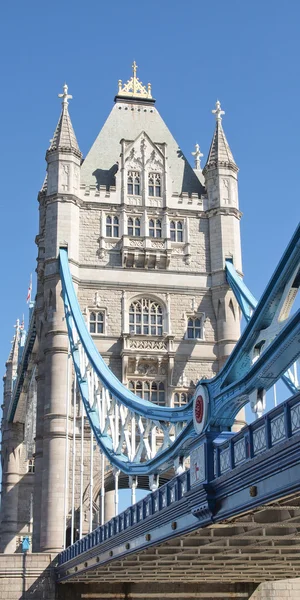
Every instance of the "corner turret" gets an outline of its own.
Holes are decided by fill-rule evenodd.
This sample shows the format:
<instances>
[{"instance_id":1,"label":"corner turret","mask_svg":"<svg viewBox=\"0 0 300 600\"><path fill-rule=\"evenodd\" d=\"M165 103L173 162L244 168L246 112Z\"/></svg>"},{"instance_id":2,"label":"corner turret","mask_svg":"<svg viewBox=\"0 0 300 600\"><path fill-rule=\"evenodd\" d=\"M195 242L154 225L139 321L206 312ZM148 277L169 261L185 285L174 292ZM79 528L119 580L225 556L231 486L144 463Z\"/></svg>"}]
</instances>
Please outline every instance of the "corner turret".
<instances>
[{"instance_id":1,"label":"corner turret","mask_svg":"<svg viewBox=\"0 0 300 600\"><path fill-rule=\"evenodd\" d=\"M212 292L213 304L217 322L217 328L219 369L224 364L240 335L240 311L232 292L227 283L225 273L225 259L231 260L238 271L242 274L240 232L240 220L241 214L238 208L238 189L237 178L238 168L235 162L222 126L222 117L225 113L221 108L221 104L217 100L216 107L212 112L216 118L216 125L207 161L203 170L208 198L208 205L207 214L209 221L210 253Z\"/></svg>"},{"instance_id":2,"label":"corner turret","mask_svg":"<svg viewBox=\"0 0 300 600\"><path fill-rule=\"evenodd\" d=\"M71 121L68 109L68 100L73 98L68 93L68 87L65 83L63 87L63 93L58 95L62 100L62 109L60 117L48 150L47 149L46 158L48 165L47 170L48 174L47 179L47 196L57 193L72 194L78 194L80 182L80 168L82 156Z\"/></svg>"}]
</instances>

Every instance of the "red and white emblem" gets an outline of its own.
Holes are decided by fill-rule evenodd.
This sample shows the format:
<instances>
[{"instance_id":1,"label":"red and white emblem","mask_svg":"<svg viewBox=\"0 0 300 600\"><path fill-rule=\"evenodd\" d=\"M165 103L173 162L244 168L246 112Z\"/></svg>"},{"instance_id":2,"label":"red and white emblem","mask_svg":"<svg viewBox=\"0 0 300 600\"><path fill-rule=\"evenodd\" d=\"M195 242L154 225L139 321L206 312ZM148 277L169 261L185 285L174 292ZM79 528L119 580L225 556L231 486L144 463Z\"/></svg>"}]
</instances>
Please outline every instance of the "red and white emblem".
<instances>
[{"instance_id":1,"label":"red and white emblem","mask_svg":"<svg viewBox=\"0 0 300 600\"><path fill-rule=\"evenodd\" d=\"M208 397L208 392L204 386L200 385L197 389L196 394L194 401L193 408L193 419L195 431L199 434L202 433L203 429L206 424L207 419Z\"/></svg>"}]
</instances>

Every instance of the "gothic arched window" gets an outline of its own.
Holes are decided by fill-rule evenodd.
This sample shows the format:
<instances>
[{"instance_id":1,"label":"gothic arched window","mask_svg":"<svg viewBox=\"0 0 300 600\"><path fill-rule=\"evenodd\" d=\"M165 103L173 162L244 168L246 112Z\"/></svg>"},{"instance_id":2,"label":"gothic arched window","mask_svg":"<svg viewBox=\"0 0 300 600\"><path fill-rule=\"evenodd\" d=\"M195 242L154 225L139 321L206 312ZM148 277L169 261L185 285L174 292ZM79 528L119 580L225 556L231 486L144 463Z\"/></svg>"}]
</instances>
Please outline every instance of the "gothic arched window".
<instances>
[{"instance_id":1,"label":"gothic arched window","mask_svg":"<svg viewBox=\"0 0 300 600\"><path fill-rule=\"evenodd\" d=\"M127 183L127 193L130 195L140 195L140 173L137 171L130 171L128 172Z\"/></svg>"},{"instance_id":2,"label":"gothic arched window","mask_svg":"<svg viewBox=\"0 0 300 600\"><path fill-rule=\"evenodd\" d=\"M138 380L130 380L128 384L129 389L139 397L152 402L159 405L165 405L165 386L164 382L160 381Z\"/></svg>"},{"instance_id":3,"label":"gothic arched window","mask_svg":"<svg viewBox=\"0 0 300 600\"><path fill-rule=\"evenodd\" d=\"M128 228L128 235L131 236L140 237L141 231L140 219L138 218L132 218L130 217L127 222Z\"/></svg>"},{"instance_id":4,"label":"gothic arched window","mask_svg":"<svg viewBox=\"0 0 300 600\"><path fill-rule=\"evenodd\" d=\"M152 197L161 197L161 175L157 173L151 173L149 174L148 183L148 195Z\"/></svg>"},{"instance_id":5,"label":"gothic arched window","mask_svg":"<svg viewBox=\"0 0 300 600\"><path fill-rule=\"evenodd\" d=\"M153 238L161 238L162 236L162 225L160 220L158 219L150 219L149 222L149 236Z\"/></svg>"},{"instance_id":6,"label":"gothic arched window","mask_svg":"<svg viewBox=\"0 0 300 600\"><path fill-rule=\"evenodd\" d=\"M103 334L104 332L104 312L99 312L91 311L89 317L89 329L91 334Z\"/></svg>"},{"instance_id":7,"label":"gothic arched window","mask_svg":"<svg viewBox=\"0 0 300 600\"><path fill-rule=\"evenodd\" d=\"M116 216L112 216L108 215L106 218L106 237L119 237L119 218Z\"/></svg>"},{"instance_id":8,"label":"gothic arched window","mask_svg":"<svg viewBox=\"0 0 300 600\"><path fill-rule=\"evenodd\" d=\"M163 311L161 306L156 302L146 298L138 300L131 303L129 310L129 332L133 334L138 334L160 336L163 334Z\"/></svg>"},{"instance_id":9,"label":"gothic arched window","mask_svg":"<svg viewBox=\"0 0 300 600\"><path fill-rule=\"evenodd\" d=\"M188 318L187 329L187 338L190 339L201 339L203 338L203 334L202 319L199 317L190 317Z\"/></svg>"},{"instance_id":10,"label":"gothic arched window","mask_svg":"<svg viewBox=\"0 0 300 600\"><path fill-rule=\"evenodd\" d=\"M191 400L192 394L184 391L185 392L183 392L177 391L179 392L175 392L173 396L173 403L174 407L180 407L186 404Z\"/></svg>"},{"instance_id":11,"label":"gothic arched window","mask_svg":"<svg viewBox=\"0 0 300 600\"><path fill-rule=\"evenodd\" d=\"M183 222L181 221L174 221L174 220L170 222L170 235L171 241L178 242L183 242Z\"/></svg>"}]
</instances>

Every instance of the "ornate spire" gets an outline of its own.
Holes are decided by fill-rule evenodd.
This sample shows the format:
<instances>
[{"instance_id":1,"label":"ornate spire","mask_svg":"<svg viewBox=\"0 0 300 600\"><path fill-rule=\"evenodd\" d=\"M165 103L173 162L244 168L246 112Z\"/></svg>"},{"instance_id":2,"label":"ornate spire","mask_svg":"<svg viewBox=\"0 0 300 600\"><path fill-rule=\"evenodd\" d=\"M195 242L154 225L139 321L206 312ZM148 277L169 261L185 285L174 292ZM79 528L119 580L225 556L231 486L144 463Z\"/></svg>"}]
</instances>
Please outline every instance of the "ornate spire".
<instances>
[{"instance_id":1,"label":"ornate spire","mask_svg":"<svg viewBox=\"0 0 300 600\"><path fill-rule=\"evenodd\" d=\"M11 342L12 345L8 359L8 361L15 362L17 365L18 359L18 354L19 344L20 334L21 328L19 318L18 320L17 318L15 326L14 324L15 332L14 336Z\"/></svg>"},{"instance_id":2,"label":"ornate spire","mask_svg":"<svg viewBox=\"0 0 300 600\"><path fill-rule=\"evenodd\" d=\"M201 152L199 144L197 144L199 143L195 144L195 151L190 153L194 156L195 163L195 167L193 167L197 170L201 170L201 157L203 157L203 153Z\"/></svg>"},{"instance_id":3,"label":"ornate spire","mask_svg":"<svg viewBox=\"0 0 300 600\"><path fill-rule=\"evenodd\" d=\"M234 166L235 169L238 169L235 162L230 148L225 135L222 124L222 116L226 113L221 109L221 105L219 100L217 100L215 109L211 111L216 116L216 125L205 168L209 166L215 166L219 164L228 165Z\"/></svg>"},{"instance_id":4,"label":"ornate spire","mask_svg":"<svg viewBox=\"0 0 300 600\"><path fill-rule=\"evenodd\" d=\"M222 115L226 114L224 113L226 112L221 109L221 104L219 100L217 100L216 104L216 108L212 110L212 114L215 114L216 118L216 121L222 121Z\"/></svg>"},{"instance_id":5,"label":"ornate spire","mask_svg":"<svg viewBox=\"0 0 300 600\"><path fill-rule=\"evenodd\" d=\"M128 80L126 84L122 87L122 80L118 80L118 96L122 96L134 98L143 98L152 99L151 90L151 85L149 82L146 88L139 79L136 75L138 66L135 61L132 63L133 75L130 80Z\"/></svg>"},{"instance_id":6,"label":"ornate spire","mask_svg":"<svg viewBox=\"0 0 300 600\"><path fill-rule=\"evenodd\" d=\"M62 111L53 137L50 141L50 146L47 152L57 151L68 152L72 152L81 158L82 156L75 134L68 111L68 100L73 98L68 93L68 88L67 84L64 84L63 89L63 93L57 96L62 99Z\"/></svg>"}]
</instances>

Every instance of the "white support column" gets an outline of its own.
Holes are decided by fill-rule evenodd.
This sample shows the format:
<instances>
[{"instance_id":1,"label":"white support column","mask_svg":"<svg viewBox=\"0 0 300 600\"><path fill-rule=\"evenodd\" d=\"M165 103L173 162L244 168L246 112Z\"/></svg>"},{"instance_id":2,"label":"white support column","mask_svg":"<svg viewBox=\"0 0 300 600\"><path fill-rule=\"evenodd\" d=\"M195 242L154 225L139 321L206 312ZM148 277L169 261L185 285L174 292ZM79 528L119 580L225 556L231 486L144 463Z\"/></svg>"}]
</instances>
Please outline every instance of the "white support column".
<instances>
[{"instance_id":1,"label":"white support column","mask_svg":"<svg viewBox=\"0 0 300 600\"><path fill-rule=\"evenodd\" d=\"M94 449L93 444L94 446L94 441L93 432L91 428L90 437L90 503L89 524L89 531L91 532L93 528L93 467Z\"/></svg>"},{"instance_id":2,"label":"white support column","mask_svg":"<svg viewBox=\"0 0 300 600\"><path fill-rule=\"evenodd\" d=\"M114 500L115 510L115 516L119 515L118 514L119 504L119 494L118 483L120 471L119 470L115 470L114 472L115 488Z\"/></svg>"},{"instance_id":3,"label":"white support column","mask_svg":"<svg viewBox=\"0 0 300 600\"><path fill-rule=\"evenodd\" d=\"M134 505L136 502L136 489L138 485L138 478L135 476L130 476L129 478L129 482L131 490L131 505Z\"/></svg>"},{"instance_id":4,"label":"white support column","mask_svg":"<svg viewBox=\"0 0 300 600\"><path fill-rule=\"evenodd\" d=\"M68 494L69 488L68 484L69 472L69 397L70 375L70 348L68 353L67 368L67 381L66 404L66 436L65 459L65 479L64 502L64 548L66 548L66 533L67 525L68 503Z\"/></svg>"},{"instance_id":5,"label":"white support column","mask_svg":"<svg viewBox=\"0 0 300 600\"><path fill-rule=\"evenodd\" d=\"M81 416L81 444L80 467L80 512L79 533L79 537L81 540L83 533L83 513L82 515L83 509L83 469L84 447L84 409L82 405L81 408L82 411Z\"/></svg>"},{"instance_id":6,"label":"white support column","mask_svg":"<svg viewBox=\"0 0 300 600\"><path fill-rule=\"evenodd\" d=\"M75 517L75 470L76 448L76 386L77 382L75 373L74 372L73 395L73 428L72 451L72 490L71 513L71 544L73 544L75 540L74 539Z\"/></svg>"},{"instance_id":7,"label":"white support column","mask_svg":"<svg viewBox=\"0 0 300 600\"><path fill-rule=\"evenodd\" d=\"M100 494L101 504L101 525L103 525L105 521L105 489L104 478L105 458L103 451L101 454L101 490Z\"/></svg>"}]
</instances>

